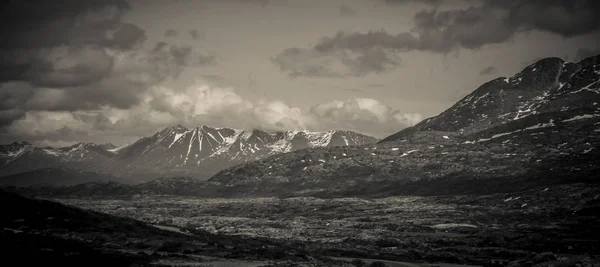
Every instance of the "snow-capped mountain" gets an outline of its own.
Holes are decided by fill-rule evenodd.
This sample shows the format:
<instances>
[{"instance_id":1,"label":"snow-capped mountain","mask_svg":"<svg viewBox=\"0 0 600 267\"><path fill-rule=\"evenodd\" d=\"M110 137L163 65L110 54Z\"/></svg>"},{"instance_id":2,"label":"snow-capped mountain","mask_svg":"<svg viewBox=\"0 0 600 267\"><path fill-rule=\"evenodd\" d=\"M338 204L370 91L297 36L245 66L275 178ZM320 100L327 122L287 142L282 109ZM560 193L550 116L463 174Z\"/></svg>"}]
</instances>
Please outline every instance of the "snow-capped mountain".
<instances>
[{"instance_id":1,"label":"snow-capped mountain","mask_svg":"<svg viewBox=\"0 0 600 267\"><path fill-rule=\"evenodd\" d=\"M81 169L86 169L104 163L111 158L115 156L115 154L107 150L115 147L111 144L103 144L101 145L89 143L78 143L72 146L57 148L48 147L42 148L36 147L26 142L16 142L6 145L0 145L0 160L1 162L0 175L6 175L29 171L41 168L62 167Z\"/></svg>"},{"instance_id":2,"label":"snow-capped mountain","mask_svg":"<svg viewBox=\"0 0 600 267\"><path fill-rule=\"evenodd\" d=\"M6 145L0 145L0 159L3 164L7 164L18 159L20 157L28 154L32 152L35 148L34 146L26 142L16 142Z\"/></svg>"},{"instance_id":3,"label":"snow-capped mountain","mask_svg":"<svg viewBox=\"0 0 600 267\"><path fill-rule=\"evenodd\" d=\"M59 168L109 174L128 180L149 180L161 176L176 176L185 175L197 178L207 178L225 168L241 163L304 148L361 145L377 142L375 138L349 131L329 131L325 132L291 131L270 133L258 130L242 130L204 126L191 129L178 125L164 129L151 136L142 138L132 143L119 147L109 144L78 143L71 146L59 148L39 148L25 142L17 142L7 145L0 146L1 172L2 176L46 168Z\"/></svg>"},{"instance_id":4,"label":"snow-capped mountain","mask_svg":"<svg viewBox=\"0 0 600 267\"><path fill-rule=\"evenodd\" d=\"M427 119L416 125L383 139L382 142L408 138L415 132L432 131L452 132L458 134L472 134L512 121L538 114L552 112L560 112L577 109L589 109L591 113L596 113L600 107L600 84L598 80L600 75L600 56L585 59L578 63L566 62L558 58L547 58L534 63L512 77L501 77L486 83L448 109L437 116Z\"/></svg>"},{"instance_id":5,"label":"snow-capped mountain","mask_svg":"<svg viewBox=\"0 0 600 267\"><path fill-rule=\"evenodd\" d=\"M510 78L499 78L486 83L442 113L384 139L378 144L352 147L318 148L292 152L232 167L220 172L207 181L206 194L217 192L223 196L256 195L260 196L281 195L325 195L329 197L339 195L376 196L394 194L472 194L505 192L549 185L577 182L596 183L600 177L600 96L600 55L574 64L555 58L542 59Z\"/></svg>"},{"instance_id":6,"label":"snow-capped mountain","mask_svg":"<svg viewBox=\"0 0 600 267\"><path fill-rule=\"evenodd\" d=\"M348 131L311 132L307 131L291 131L270 133L259 130L241 130L226 128L216 128L204 125L191 130L179 125L164 129L149 137L143 138L127 146L120 148L116 155L112 160L97 168L97 170L105 170L120 176L125 176L148 173L159 174L163 176L188 175L205 178L225 168L241 163L255 160L277 154L305 148L362 145L376 142L375 138Z\"/></svg>"}]
</instances>

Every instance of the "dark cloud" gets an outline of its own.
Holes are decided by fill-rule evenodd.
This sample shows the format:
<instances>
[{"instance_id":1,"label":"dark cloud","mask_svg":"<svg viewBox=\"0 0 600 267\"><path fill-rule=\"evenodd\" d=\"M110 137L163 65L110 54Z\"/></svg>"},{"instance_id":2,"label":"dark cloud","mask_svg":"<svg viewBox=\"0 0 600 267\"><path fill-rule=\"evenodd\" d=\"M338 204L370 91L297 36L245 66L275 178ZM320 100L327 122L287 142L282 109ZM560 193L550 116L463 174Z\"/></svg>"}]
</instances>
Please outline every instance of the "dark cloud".
<instances>
[{"instance_id":1,"label":"dark cloud","mask_svg":"<svg viewBox=\"0 0 600 267\"><path fill-rule=\"evenodd\" d=\"M129 8L129 4L124 0L108 0L90 1L68 0L57 3L51 1L37 0L29 1L4 1L4 6L0 12L3 22L0 26L0 32L5 41L0 43L0 49L4 50L47 47L52 47L63 45L97 44L103 46L130 47L132 42L138 42L133 37L140 37L139 33L133 32L134 25L122 26L121 17ZM112 37L106 33L110 31L118 31L120 27L126 31ZM125 33L133 35L124 38Z\"/></svg>"},{"instance_id":2,"label":"dark cloud","mask_svg":"<svg viewBox=\"0 0 600 267\"><path fill-rule=\"evenodd\" d=\"M397 5L409 3L423 3L431 5L438 5L443 1L441 0L384 0L384 2L388 5Z\"/></svg>"},{"instance_id":3,"label":"dark cloud","mask_svg":"<svg viewBox=\"0 0 600 267\"><path fill-rule=\"evenodd\" d=\"M559 0L520 0L511 5L498 0L489 0L488 6L501 6L507 8L510 12L509 22L515 26L520 27L524 30L530 30L532 29L546 31L558 34L565 37L571 37L597 31L600 29L600 17L596 14L600 14L600 1L592 0L573 0L569 1ZM502 1L506 3L512 1Z\"/></svg>"},{"instance_id":4,"label":"dark cloud","mask_svg":"<svg viewBox=\"0 0 600 267\"><path fill-rule=\"evenodd\" d=\"M203 34L198 31L199 30L194 29L192 30L190 30L189 33L192 39L196 40L199 39L203 38Z\"/></svg>"},{"instance_id":5,"label":"dark cloud","mask_svg":"<svg viewBox=\"0 0 600 267\"><path fill-rule=\"evenodd\" d=\"M164 36L165 37L176 37L178 35L178 31L177 31L173 29L169 29L165 31Z\"/></svg>"},{"instance_id":6,"label":"dark cloud","mask_svg":"<svg viewBox=\"0 0 600 267\"><path fill-rule=\"evenodd\" d=\"M24 76L24 80L30 82L33 86L59 88L87 85L91 83L97 82L106 77L111 73L113 62L112 57L107 54L107 52L100 47L93 46L91 47L68 47L56 49L38 60L30 62L31 65Z\"/></svg>"},{"instance_id":7,"label":"dark cloud","mask_svg":"<svg viewBox=\"0 0 600 267\"><path fill-rule=\"evenodd\" d=\"M600 55L600 48L593 49L583 48L579 48L576 53L574 60L576 62L578 62L589 57Z\"/></svg>"},{"instance_id":8,"label":"dark cloud","mask_svg":"<svg viewBox=\"0 0 600 267\"><path fill-rule=\"evenodd\" d=\"M490 75L496 73L497 71L496 67L492 66L488 66L490 67L487 67L483 69L479 72L479 75Z\"/></svg>"},{"instance_id":9,"label":"dark cloud","mask_svg":"<svg viewBox=\"0 0 600 267\"><path fill-rule=\"evenodd\" d=\"M121 25L118 31L114 33L111 41L114 46L123 49L131 49L144 42L146 39L145 31L135 25L129 23L125 23Z\"/></svg>"},{"instance_id":10,"label":"dark cloud","mask_svg":"<svg viewBox=\"0 0 600 267\"><path fill-rule=\"evenodd\" d=\"M342 5L340 8L340 16L352 16L356 15L356 14L355 10L350 7L346 5Z\"/></svg>"},{"instance_id":11,"label":"dark cloud","mask_svg":"<svg viewBox=\"0 0 600 267\"><path fill-rule=\"evenodd\" d=\"M410 32L392 34L382 30L365 32L339 32L333 36L321 38L314 47L306 49L296 48L286 49L277 55L273 61L283 71L294 77L300 76L329 77L359 76L384 72L395 69L401 61L397 54L415 50L446 54L464 49L479 49L485 45L503 43L514 37L517 33L535 30L550 32L568 38L584 34L597 33L600 26L600 10L600 1L590 0L561 1L557 0L544 1L538 0L529 1L513 0L509 1L499 0L484 0L482 5L454 10L443 10L433 9L420 11L413 17L414 27ZM415 1L387 1L391 4L397 4ZM428 1L429 4L437 4L441 1Z\"/></svg>"},{"instance_id":12,"label":"dark cloud","mask_svg":"<svg viewBox=\"0 0 600 267\"><path fill-rule=\"evenodd\" d=\"M129 8L128 2L112 0L88 1L63 1L59 4L46 1L34 0L32 1L12 1L4 6L1 12L5 23L0 25L5 42L0 43L0 127L6 128L18 120L37 120L32 114L39 114L67 112L91 111L110 108L129 109L140 103L142 95L152 86L171 78L178 76L185 67L193 67L215 63L215 57L195 53L189 46L176 46L163 43L157 44L154 49L149 51L143 50L141 44L146 41L146 32L134 24L121 22L121 17Z\"/></svg>"},{"instance_id":13,"label":"dark cloud","mask_svg":"<svg viewBox=\"0 0 600 267\"><path fill-rule=\"evenodd\" d=\"M201 65L208 65L216 63L216 57L211 55L205 55L197 53L193 50L191 46L184 45L182 46L174 45L170 45L165 42L158 42L155 46L152 51L153 55L147 58L152 58L156 62L172 62L172 66L177 68L190 67L195 67Z\"/></svg>"}]
</instances>

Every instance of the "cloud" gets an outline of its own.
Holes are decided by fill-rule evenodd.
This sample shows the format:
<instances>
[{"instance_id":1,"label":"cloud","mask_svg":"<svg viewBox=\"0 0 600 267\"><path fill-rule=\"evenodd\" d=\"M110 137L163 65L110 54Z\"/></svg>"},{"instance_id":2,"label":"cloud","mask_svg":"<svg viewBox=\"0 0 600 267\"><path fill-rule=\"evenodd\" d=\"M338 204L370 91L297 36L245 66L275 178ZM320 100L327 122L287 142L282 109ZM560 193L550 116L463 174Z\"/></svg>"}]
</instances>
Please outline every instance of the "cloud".
<instances>
[{"instance_id":1,"label":"cloud","mask_svg":"<svg viewBox=\"0 0 600 267\"><path fill-rule=\"evenodd\" d=\"M384 0L387 5L397 5L411 3L423 3L431 5L438 5L443 1L441 0Z\"/></svg>"},{"instance_id":2,"label":"cloud","mask_svg":"<svg viewBox=\"0 0 600 267\"><path fill-rule=\"evenodd\" d=\"M318 120L321 125L326 125L332 128L348 129L379 136L383 134L390 134L399 130L415 124L422 120L422 116L418 114L405 114L382 103L374 99L366 98L356 98L344 101L334 101L313 106L310 111Z\"/></svg>"},{"instance_id":3,"label":"cloud","mask_svg":"<svg viewBox=\"0 0 600 267\"><path fill-rule=\"evenodd\" d=\"M140 137L150 135L162 128L178 124L186 125L192 127L205 124L220 127L244 128L248 129L253 128L269 131L300 130L304 129L319 131L338 129L352 130L381 137L418 122L422 117L417 114L404 114L374 99L360 98L323 103L306 110L291 105L283 101L263 98L254 100L244 98L232 88L207 85L205 82L200 81L195 85L184 88L174 88L156 85L141 93L136 104L127 108L107 106L92 110L63 111L59 110L27 110L23 116L4 128L4 133L0 133L1 140L27 140L39 144L54 144L81 141L111 142L118 143L124 140L131 141ZM4 116L10 116L10 112L0 112L0 120Z\"/></svg>"},{"instance_id":4,"label":"cloud","mask_svg":"<svg viewBox=\"0 0 600 267\"><path fill-rule=\"evenodd\" d=\"M347 17L353 16L356 15L356 11L350 7L346 5L342 5L341 7L340 5L340 16Z\"/></svg>"},{"instance_id":5,"label":"cloud","mask_svg":"<svg viewBox=\"0 0 600 267\"><path fill-rule=\"evenodd\" d=\"M332 36L323 37L311 48L291 48L285 49L275 56L273 62L291 77L333 77L362 76L390 71L398 67L401 61L400 53L412 51L422 51L445 54L463 49L475 50L487 45L504 43L519 33L536 30L553 33L566 38L598 32L600 28L600 17L593 15L600 12L600 2L591 0L569 1L519 1L484 0L482 5L450 10L427 9L416 13L413 19L414 26L411 31L395 34L382 30L363 32L339 32ZM397 4L408 1L390 1ZM435 4L437 0L429 3Z\"/></svg>"},{"instance_id":6,"label":"cloud","mask_svg":"<svg viewBox=\"0 0 600 267\"><path fill-rule=\"evenodd\" d=\"M488 66L490 67L487 67L483 69L479 72L479 75L490 75L496 73L497 71L496 67L492 66Z\"/></svg>"},{"instance_id":7,"label":"cloud","mask_svg":"<svg viewBox=\"0 0 600 267\"><path fill-rule=\"evenodd\" d=\"M40 0L30 1L12 1L4 6L0 12L3 22L0 28L4 42L0 44L1 50L53 47L61 45L87 45L92 44L109 47L122 48L131 47L132 43L136 43L138 38L145 38L138 27L132 24L125 24L121 22L122 15L131 7L125 0L110 0L88 1L71 0L63 1L59 4L52 2ZM111 35L106 32L116 33Z\"/></svg>"},{"instance_id":8,"label":"cloud","mask_svg":"<svg viewBox=\"0 0 600 267\"><path fill-rule=\"evenodd\" d=\"M508 8L511 14L508 21L513 25L518 26L525 30L535 29L554 33L566 37L571 37L598 31L600 28L600 19L597 15L600 11L600 2L593 0L576 0L572 1L550 0L529 0L513 1L517 3L507 7L507 4L512 1L505 1L506 3L496 0L488 0L490 6L498 6Z\"/></svg>"},{"instance_id":9,"label":"cloud","mask_svg":"<svg viewBox=\"0 0 600 267\"><path fill-rule=\"evenodd\" d=\"M67 0L58 4L40 0L32 1L12 1L4 6L0 12L6 22L0 25L5 42L0 43L0 128L5 128L24 118L30 121L34 120L33 114L45 114L37 117L43 118L49 114L92 112L106 108L127 109L139 105L145 92L151 87L169 79L175 78L186 68L213 64L217 61L214 56L197 53L190 46L159 43L152 49L145 49L146 35L144 30L133 24L120 20L130 7L126 1L112 0L84 1Z\"/></svg>"},{"instance_id":10,"label":"cloud","mask_svg":"<svg viewBox=\"0 0 600 267\"><path fill-rule=\"evenodd\" d=\"M165 37L176 37L178 35L178 31L177 31L173 29L169 29L165 31L164 36Z\"/></svg>"},{"instance_id":11,"label":"cloud","mask_svg":"<svg viewBox=\"0 0 600 267\"><path fill-rule=\"evenodd\" d=\"M386 72L395 68L399 65L401 61L398 55L389 50L379 46L369 46L370 38L365 38L365 43L351 44L354 45L365 45L362 47L329 47L330 43L333 39L324 39L312 50L296 48L289 48L272 58L272 62L279 66L282 71L288 72L290 77L308 77L339 78L347 76L364 76L373 73L379 73ZM335 37L344 38L345 33L341 32ZM352 43L345 42L347 45Z\"/></svg>"},{"instance_id":12,"label":"cloud","mask_svg":"<svg viewBox=\"0 0 600 267\"><path fill-rule=\"evenodd\" d=\"M576 53L574 60L576 62L578 62L589 57L600 55L600 48L593 49L583 48L579 48Z\"/></svg>"},{"instance_id":13,"label":"cloud","mask_svg":"<svg viewBox=\"0 0 600 267\"><path fill-rule=\"evenodd\" d=\"M195 40L203 38L203 34L198 31L199 30L194 29L189 31L190 37Z\"/></svg>"}]
</instances>

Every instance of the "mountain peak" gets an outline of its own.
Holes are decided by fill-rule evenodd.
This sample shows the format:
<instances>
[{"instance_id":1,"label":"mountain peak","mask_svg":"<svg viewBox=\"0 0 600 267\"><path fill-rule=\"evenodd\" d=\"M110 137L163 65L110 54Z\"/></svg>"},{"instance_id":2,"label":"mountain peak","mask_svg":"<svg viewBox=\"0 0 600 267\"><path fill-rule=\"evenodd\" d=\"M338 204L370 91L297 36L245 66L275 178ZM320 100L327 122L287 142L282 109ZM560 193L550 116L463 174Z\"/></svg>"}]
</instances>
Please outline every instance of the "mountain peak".
<instances>
[{"instance_id":1,"label":"mountain peak","mask_svg":"<svg viewBox=\"0 0 600 267\"><path fill-rule=\"evenodd\" d=\"M162 132L182 132L189 131L189 129L180 124L179 124L169 127L166 128L161 131Z\"/></svg>"},{"instance_id":2,"label":"mountain peak","mask_svg":"<svg viewBox=\"0 0 600 267\"><path fill-rule=\"evenodd\" d=\"M412 136L419 132L427 131L440 132L452 132L464 134L473 134L509 122L544 113L563 112L568 110L586 108L592 110L598 109L600 91L598 87L600 75L600 55L585 59L578 63L571 63L555 57L544 58L528 66L511 77L495 79L485 83L451 107L437 116L425 120L412 127L407 128L382 140L382 142L397 140Z\"/></svg>"},{"instance_id":3,"label":"mountain peak","mask_svg":"<svg viewBox=\"0 0 600 267\"><path fill-rule=\"evenodd\" d=\"M31 146L32 144L28 142L24 141L16 141L8 145L19 146Z\"/></svg>"}]
</instances>

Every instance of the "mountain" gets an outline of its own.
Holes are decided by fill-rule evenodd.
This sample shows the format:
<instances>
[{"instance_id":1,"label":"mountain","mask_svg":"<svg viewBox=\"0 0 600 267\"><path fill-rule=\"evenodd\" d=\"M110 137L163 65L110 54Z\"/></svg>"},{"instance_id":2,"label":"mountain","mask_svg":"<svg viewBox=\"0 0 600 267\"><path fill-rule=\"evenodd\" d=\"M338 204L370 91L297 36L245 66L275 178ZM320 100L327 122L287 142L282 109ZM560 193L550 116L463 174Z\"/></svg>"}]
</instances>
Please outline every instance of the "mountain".
<instances>
[{"instance_id":1,"label":"mountain","mask_svg":"<svg viewBox=\"0 0 600 267\"><path fill-rule=\"evenodd\" d=\"M329 131L325 132L291 131L269 133L258 130L241 130L203 126L191 129L178 125L161 130L152 136L142 138L130 144L119 147L109 144L78 143L72 146L60 148L39 148L25 142L17 142L7 145L0 146L1 176L20 174L9 178L0 178L0 184L9 184L16 185L16 176L25 181L17 184L30 185L50 169L70 169L68 173L58 171L61 177L53 180L57 182L68 176L70 181L76 181L75 176L81 176L81 182L86 182L95 177L105 180L114 175L119 181L136 182L145 181L164 176L192 176L196 178L205 179L225 168L277 154L307 148L363 145L377 142L375 138L349 131ZM59 185L65 185L62 181Z\"/></svg>"},{"instance_id":2,"label":"mountain","mask_svg":"<svg viewBox=\"0 0 600 267\"><path fill-rule=\"evenodd\" d=\"M553 112L560 112L578 109L589 109L592 115L600 106L600 86L598 79L600 69L598 56L585 59L578 63L566 62L558 58L547 58L534 63L512 77L501 77L486 83L448 109L437 116L425 120L415 126L403 130L380 141L385 142L397 140L409 137L416 132L429 131L441 131L462 134L472 134L506 123L530 116Z\"/></svg>"},{"instance_id":3,"label":"mountain","mask_svg":"<svg viewBox=\"0 0 600 267\"><path fill-rule=\"evenodd\" d=\"M220 172L207 181L215 191L224 196L259 195L351 195L366 196L398 194L421 194L482 193L508 192L558 183L583 182L597 183L600 179L600 163L596 160L600 155L600 55L575 63L565 62L556 58L542 59L509 78L499 78L486 83L442 113L384 139L376 145L346 147L305 149L235 166Z\"/></svg>"},{"instance_id":4,"label":"mountain","mask_svg":"<svg viewBox=\"0 0 600 267\"><path fill-rule=\"evenodd\" d=\"M38 148L27 142L15 142L7 145L0 145L0 176L3 176L25 172L43 168L68 168L85 170L106 162L116 154L109 150L115 147L111 144L105 144L101 145L89 143L78 143L71 146L59 148L45 147L47 148Z\"/></svg>"},{"instance_id":5,"label":"mountain","mask_svg":"<svg viewBox=\"0 0 600 267\"><path fill-rule=\"evenodd\" d=\"M258 130L239 130L227 128L215 128L204 125L191 130L179 125L167 128L149 137L143 138L129 145L119 149L116 156L106 163L95 168L95 170L108 172L122 177L143 174L152 174L156 176L191 176L207 178L225 168L241 163L252 161L273 155L292 151L304 148L363 145L377 142L375 138L348 131L309 132L305 131L292 131L269 133Z\"/></svg>"}]
</instances>

